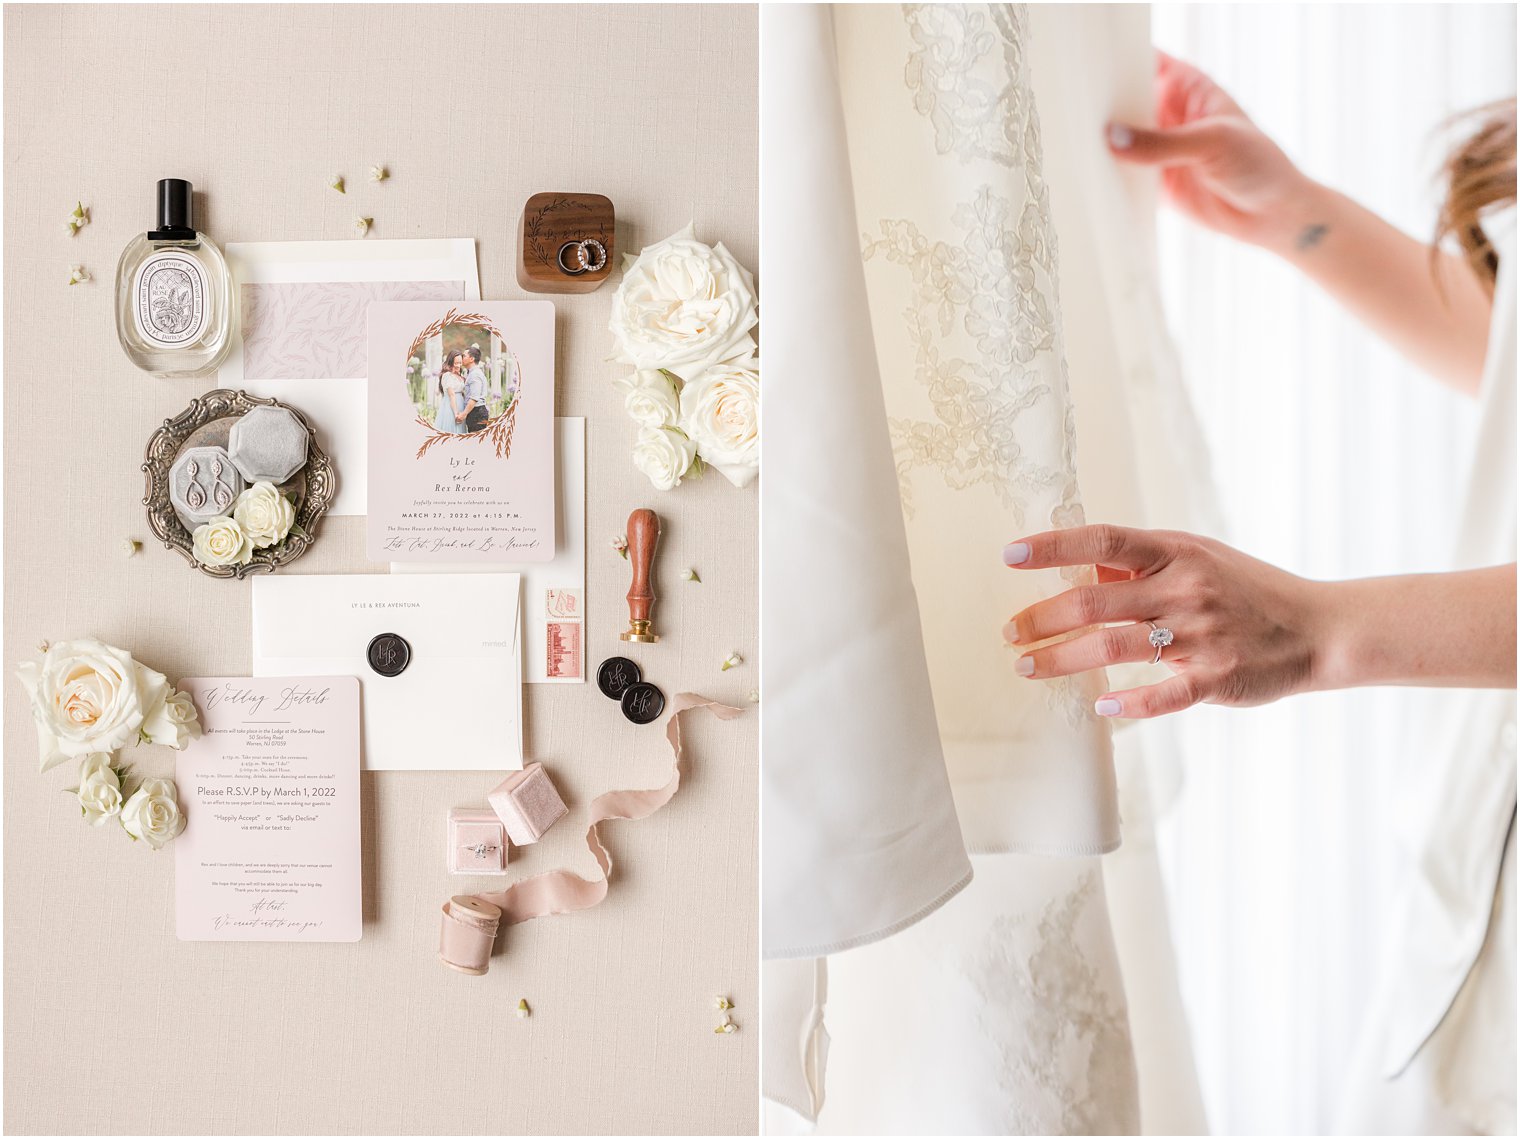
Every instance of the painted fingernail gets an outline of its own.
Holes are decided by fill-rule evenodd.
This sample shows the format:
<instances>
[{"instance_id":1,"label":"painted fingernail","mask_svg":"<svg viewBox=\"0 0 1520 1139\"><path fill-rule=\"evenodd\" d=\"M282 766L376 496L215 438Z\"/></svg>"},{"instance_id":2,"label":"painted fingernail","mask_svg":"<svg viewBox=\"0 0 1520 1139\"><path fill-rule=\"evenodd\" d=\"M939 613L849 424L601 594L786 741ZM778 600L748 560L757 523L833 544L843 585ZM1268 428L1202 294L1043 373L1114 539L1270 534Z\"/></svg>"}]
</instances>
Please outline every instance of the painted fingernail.
<instances>
[{"instance_id":1,"label":"painted fingernail","mask_svg":"<svg viewBox=\"0 0 1520 1139\"><path fill-rule=\"evenodd\" d=\"M1017 674L1025 677L1032 676L1035 670L1035 663L1032 657L1025 656L1018 659L1015 666L1015 670Z\"/></svg>"},{"instance_id":2,"label":"painted fingernail","mask_svg":"<svg viewBox=\"0 0 1520 1139\"><path fill-rule=\"evenodd\" d=\"M1003 628L1003 635L1006 642L1010 644L1019 644L1019 635L1016 622L1010 620Z\"/></svg>"},{"instance_id":3,"label":"painted fingernail","mask_svg":"<svg viewBox=\"0 0 1520 1139\"><path fill-rule=\"evenodd\" d=\"M1103 698L1095 701L1094 710L1098 716L1109 717L1118 715L1122 709L1119 701L1111 698Z\"/></svg>"},{"instance_id":4,"label":"painted fingernail","mask_svg":"<svg viewBox=\"0 0 1520 1139\"><path fill-rule=\"evenodd\" d=\"M1108 141L1113 148L1121 150L1128 149L1133 143L1134 138L1132 130L1121 123L1110 123L1107 130Z\"/></svg>"},{"instance_id":5,"label":"painted fingernail","mask_svg":"<svg viewBox=\"0 0 1520 1139\"><path fill-rule=\"evenodd\" d=\"M1030 556L1030 546L1024 542L1014 542L1005 546L1003 553L1005 565L1010 566L1020 565L1028 560Z\"/></svg>"}]
</instances>

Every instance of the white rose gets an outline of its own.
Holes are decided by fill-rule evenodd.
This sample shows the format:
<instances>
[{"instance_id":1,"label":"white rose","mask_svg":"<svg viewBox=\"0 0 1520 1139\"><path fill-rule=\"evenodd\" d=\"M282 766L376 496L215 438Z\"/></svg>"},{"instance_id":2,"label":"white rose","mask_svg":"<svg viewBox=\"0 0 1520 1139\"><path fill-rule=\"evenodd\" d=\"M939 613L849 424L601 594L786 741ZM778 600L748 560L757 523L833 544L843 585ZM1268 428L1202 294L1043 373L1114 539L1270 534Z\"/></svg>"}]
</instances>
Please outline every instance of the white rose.
<instances>
[{"instance_id":1,"label":"white rose","mask_svg":"<svg viewBox=\"0 0 1520 1139\"><path fill-rule=\"evenodd\" d=\"M657 489L670 490L679 484L697 456L697 446L679 431L665 428L641 430L632 454L635 467L647 476Z\"/></svg>"},{"instance_id":2,"label":"white rose","mask_svg":"<svg viewBox=\"0 0 1520 1139\"><path fill-rule=\"evenodd\" d=\"M712 366L685 385L680 396L681 417L680 428L696 443L703 461L716 468L736 487L743 487L754 479L759 463L759 385L758 362L753 356L742 360Z\"/></svg>"},{"instance_id":3,"label":"white rose","mask_svg":"<svg viewBox=\"0 0 1520 1139\"><path fill-rule=\"evenodd\" d=\"M217 566L250 563L253 553L253 546L237 521L229 516L223 516L197 527L193 534L193 549L196 559L204 565Z\"/></svg>"},{"instance_id":4,"label":"white rose","mask_svg":"<svg viewBox=\"0 0 1520 1139\"><path fill-rule=\"evenodd\" d=\"M202 733L197 710L189 694L183 691L173 690L165 683L162 700L146 711L141 731L150 743L182 750L190 739L198 738Z\"/></svg>"},{"instance_id":5,"label":"white rose","mask_svg":"<svg viewBox=\"0 0 1520 1139\"><path fill-rule=\"evenodd\" d=\"M146 707L156 703L167 684L165 677L136 663L127 652L89 638L56 643L45 652L41 663L26 662L17 671L29 695L38 732L40 769L45 771L70 758L80 758L96 752L111 752L137 743Z\"/></svg>"},{"instance_id":6,"label":"white rose","mask_svg":"<svg viewBox=\"0 0 1520 1139\"><path fill-rule=\"evenodd\" d=\"M120 814L123 803L119 776L111 766L112 756L108 753L94 753L81 760L80 781L76 793L84 819L93 826L99 826Z\"/></svg>"},{"instance_id":7,"label":"white rose","mask_svg":"<svg viewBox=\"0 0 1520 1139\"><path fill-rule=\"evenodd\" d=\"M157 851L181 833L185 826L185 819L178 807L176 787L170 779L147 779L121 808L121 822L124 829L135 839L141 839Z\"/></svg>"},{"instance_id":8,"label":"white rose","mask_svg":"<svg viewBox=\"0 0 1520 1139\"><path fill-rule=\"evenodd\" d=\"M657 369L638 370L631 376L616 382L616 386L624 392L624 406L631 418L642 427L651 429L676 426L680 411L679 397L669 377Z\"/></svg>"},{"instance_id":9,"label":"white rose","mask_svg":"<svg viewBox=\"0 0 1520 1139\"><path fill-rule=\"evenodd\" d=\"M283 540L294 524L294 509L289 500L269 482L258 482L241 493L234 504L232 516L247 537L251 546L256 549L272 546Z\"/></svg>"},{"instance_id":10,"label":"white rose","mask_svg":"<svg viewBox=\"0 0 1520 1139\"><path fill-rule=\"evenodd\" d=\"M643 250L636 258L625 258L625 274L613 298L610 325L618 351L616 358L641 369L665 368L684 379L708 365L747 353L754 344L750 332L758 322L753 277L721 244L713 248L695 239L692 224L682 231Z\"/></svg>"}]
</instances>

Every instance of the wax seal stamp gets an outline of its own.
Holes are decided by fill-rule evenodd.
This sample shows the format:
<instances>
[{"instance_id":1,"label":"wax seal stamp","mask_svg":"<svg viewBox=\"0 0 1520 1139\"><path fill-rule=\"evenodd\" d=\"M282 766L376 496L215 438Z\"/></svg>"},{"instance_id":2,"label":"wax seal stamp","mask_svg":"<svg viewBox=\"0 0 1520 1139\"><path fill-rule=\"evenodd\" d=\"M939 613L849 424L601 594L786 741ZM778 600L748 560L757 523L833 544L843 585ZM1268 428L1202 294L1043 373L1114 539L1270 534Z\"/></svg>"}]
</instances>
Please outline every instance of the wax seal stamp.
<instances>
[{"instance_id":1,"label":"wax seal stamp","mask_svg":"<svg viewBox=\"0 0 1520 1139\"><path fill-rule=\"evenodd\" d=\"M623 713L627 719L636 724L648 724L657 719L663 711L665 704L665 698L661 690L651 683L641 681L630 686L622 693L621 704Z\"/></svg>"},{"instance_id":2,"label":"wax seal stamp","mask_svg":"<svg viewBox=\"0 0 1520 1139\"><path fill-rule=\"evenodd\" d=\"M659 639L652 629L652 610L655 599L651 581L652 562L660 532L658 518L651 509L642 508L631 512L627 524L627 554L633 570L633 580L626 596L629 606L630 628L619 635L621 640L640 643L656 643Z\"/></svg>"},{"instance_id":3,"label":"wax seal stamp","mask_svg":"<svg viewBox=\"0 0 1520 1139\"><path fill-rule=\"evenodd\" d=\"M614 656L603 661L598 670L597 683L600 690L605 696L615 700L620 699L625 690L642 679L641 670L637 663L627 658Z\"/></svg>"},{"instance_id":4,"label":"wax seal stamp","mask_svg":"<svg viewBox=\"0 0 1520 1139\"><path fill-rule=\"evenodd\" d=\"M399 676L409 665L411 652L409 644L405 639L395 633L383 633L374 637L369 643L367 650L367 658L370 666L377 674L388 677Z\"/></svg>"}]
</instances>

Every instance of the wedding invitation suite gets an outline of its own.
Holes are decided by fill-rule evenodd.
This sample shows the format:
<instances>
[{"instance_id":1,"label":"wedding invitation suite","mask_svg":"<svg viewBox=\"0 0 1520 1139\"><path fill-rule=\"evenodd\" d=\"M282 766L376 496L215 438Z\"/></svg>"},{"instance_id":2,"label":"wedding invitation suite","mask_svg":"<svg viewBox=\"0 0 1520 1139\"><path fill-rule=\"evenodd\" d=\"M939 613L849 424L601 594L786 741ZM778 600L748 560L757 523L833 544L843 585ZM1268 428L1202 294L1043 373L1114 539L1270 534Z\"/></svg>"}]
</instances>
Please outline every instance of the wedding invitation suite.
<instances>
[{"instance_id":1,"label":"wedding invitation suite","mask_svg":"<svg viewBox=\"0 0 1520 1139\"><path fill-rule=\"evenodd\" d=\"M360 940L362 929L361 852L359 780L359 684L353 677L193 678L180 682L195 703L204 732L176 756L176 781L187 827L175 842L177 931L180 940L341 942Z\"/></svg>"},{"instance_id":2,"label":"wedding invitation suite","mask_svg":"<svg viewBox=\"0 0 1520 1139\"><path fill-rule=\"evenodd\" d=\"M531 683L584 683L586 678L584 622L585 573L585 527L586 419L561 417L556 419L556 554L551 562L474 566L434 565L427 563L392 563L392 573L437 572L520 572L523 609L521 631L525 658L525 681Z\"/></svg>"},{"instance_id":3,"label":"wedding invitation suite","mask_svg":"<svg viewBox=\"0 0 1520 1139\"><path fill-rule=\"evenodd\" d=\"M371 302L405 300L442 300L469 305L480 297L474 239L448 239L366 240L229 243L224 251L235 283L239 325L230 354L219 370L220 386L278 398L300 408L317 428L319 440L338 468L337 493L330 512L336 515L365 514L368 431L367 314Z\"/></svg>"},{"instance_id":4,"label":"wedding invitation suite","mask_svg":"<svg viewBox=\"0 0 1520 1139\"><path fill-rule=\"evenodd\" d=\"M413 301L369 304L368 361L369 376L368 551L372 560L484 566L505 562L545 562L555 557L554 462L554 308L548 301L478 302Z\"/></svg>"},{"instance_id":5,"label":"wedding invitation suite","mask_svg":"<svg viewBox=\"0 0 1520 1139\"><path fill-rule=\"evenodd\" d=\"M522 768L522 679L519 622L521 578L516 574L273 575L253 579L253 669L257 676L309 675L358 677L362 689L363 767L367 770L513 770Z\"/></svg>"}]
</instances>

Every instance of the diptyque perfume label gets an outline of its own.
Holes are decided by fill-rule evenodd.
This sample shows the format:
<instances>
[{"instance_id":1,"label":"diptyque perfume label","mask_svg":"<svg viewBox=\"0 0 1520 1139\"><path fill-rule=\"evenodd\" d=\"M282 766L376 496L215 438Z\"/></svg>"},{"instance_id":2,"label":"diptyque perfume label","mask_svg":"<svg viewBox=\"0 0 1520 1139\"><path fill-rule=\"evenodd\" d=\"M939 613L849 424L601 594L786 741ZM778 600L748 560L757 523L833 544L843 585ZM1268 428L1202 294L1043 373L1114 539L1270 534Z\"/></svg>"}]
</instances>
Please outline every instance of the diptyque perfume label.
<instances>
[{"instance_id":1,"label":"diptyque perfume label","mask_svg":"<svg viewBox=\"0 0 1520 1139\"><path fill-rule=\"evenodd\" d=\"M134 290L135 297L134 312L138 331L149 342L168 347L178 346L194 341L204 328L206 316L205 304L206 282L203 268L193 259L174 250L149 256L138 270Z\"/></svg>"}]
</instances>

